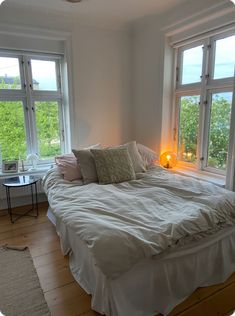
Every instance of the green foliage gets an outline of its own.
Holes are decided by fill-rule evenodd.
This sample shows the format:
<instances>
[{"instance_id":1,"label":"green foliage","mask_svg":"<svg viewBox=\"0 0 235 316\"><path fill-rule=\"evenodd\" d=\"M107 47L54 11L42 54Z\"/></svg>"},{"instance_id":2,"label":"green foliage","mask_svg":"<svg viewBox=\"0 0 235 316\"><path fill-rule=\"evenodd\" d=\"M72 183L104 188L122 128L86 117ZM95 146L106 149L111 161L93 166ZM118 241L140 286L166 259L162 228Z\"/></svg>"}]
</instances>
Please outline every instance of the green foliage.
<instances>
[{"instance_id":1,"label":"green foliage","mask_svg":"<svg viewBox=\"0 0 235 316\"><path fill-rule=\"evenodd\" d=\"M40 157L53 157L60 154L60 140L59 127L59 123L58 102L35 102L36 116L36 121L38 137L39 145Z\"/></svg>"},{"instance_id":2,"label":"green foliage","mask_svg":"<svg viewBox=\"0 0 235 316\"><path fill-rule=\"evenodd\" d=\"M180 116L179 142L179 152L181 156L180 159L183 160L193 162L196 160L197 146L198 131L199 121L199 96L194 96L190 97L181 97ZM188 160L187 156L188 153L192 154Z\"/></svg>"},{"instance_id":3,"label":"green foliage","mask_svg":"<svg viewBox=\"0 0 235 316\"><path fill-rule=\"evenodd\" d=\"M221 169L226 169L227 158L229 139L230 126L231 108L231 104L227 100L222 97L215 95L212 102L211 114L210 127L209 141L208 160L208 164L209 166Z\"/></svg>"},{"instance_id":4,"label":"green foliage","mask_svg":"<svg viewBox=\"0 0 235 316\"><path fill-rule=\"evenodd\" d=\"M2 151L2 158L6 160L13 160L18 159L19 156L25 159L26 155L26 141L24 123L24 116L22 102L18 101L0 101L0 143Z\"/></svg>"},{"instance_id":5,"label":"green foliage","mask_svg":"<svg viewBox=\"0 0 235 316\"><path fill-rule=\"evenodd\" d=\"M0 101L0 144L2 152L2 159L7 160L11 160L26 159L27 153L27 148L24 113L22 101ZM46 101L41 102L35 102L36 125L38 141L39 153L41 159L46 159L54 156L60 154L61 151L60 146L60 136L58 106L58 102ZM6 88L4 83L0 88Z\"/></svg>"},{"instance_id":6,"label":"green foliage","mask_svg":"<svg viewBox=\"0 0 235 316\"><path fill-rule=\"evenodd\" d=\"M213 95L210 120L209 138L208 159L208 166L222 169L226 169L227 158L229 139L231 109L231 103L223 97L219 95ZM180 159L186 161L195 162L196 160L197 143L199 122L199 97L194 96L190 97L181 97L180 118L179 141L179 149ZM191 153L192 155L188 160L187 153Z\"/></svg>"}]
</instances>

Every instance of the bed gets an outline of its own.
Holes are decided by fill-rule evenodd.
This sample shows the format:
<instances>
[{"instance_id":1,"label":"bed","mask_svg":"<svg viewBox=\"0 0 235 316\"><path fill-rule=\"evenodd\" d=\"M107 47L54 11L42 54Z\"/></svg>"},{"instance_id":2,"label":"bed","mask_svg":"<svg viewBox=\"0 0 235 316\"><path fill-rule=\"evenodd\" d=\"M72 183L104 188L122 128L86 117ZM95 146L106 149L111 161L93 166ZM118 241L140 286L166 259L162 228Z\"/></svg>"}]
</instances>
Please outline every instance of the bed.
<instances>
[{"instance_id":1,"label":"bed","mask_svg":"<svg viewBox=\"0 0 235 316\"><path fill-rule=\"evenodd\" d=\"M70 182L63 179L57 168L50 170L44 179L43 183L50 207L48 213L49 219L55 224L57 232L60 237L62 252L70 255L70 268L74 277L87 293L92 294L92 308L102 314L116 316L151 316L161 312L165 316L178 304L190 295L196 288L220 283L225 281L235 270L235 193L226 190L212 184L176 174L155 166L145 173L139 174L136 180L117 184L101 185L94 183L83 185L81 181Z\"/></svg>"}]
</instances>

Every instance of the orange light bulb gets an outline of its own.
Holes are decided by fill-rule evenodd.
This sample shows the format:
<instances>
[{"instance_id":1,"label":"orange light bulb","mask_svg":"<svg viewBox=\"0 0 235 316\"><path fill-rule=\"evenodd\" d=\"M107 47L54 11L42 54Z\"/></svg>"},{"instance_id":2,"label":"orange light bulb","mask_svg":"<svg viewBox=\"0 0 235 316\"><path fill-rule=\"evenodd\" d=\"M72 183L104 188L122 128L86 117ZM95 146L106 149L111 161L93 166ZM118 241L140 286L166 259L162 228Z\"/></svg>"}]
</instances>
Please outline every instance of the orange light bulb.
<instances>
[{"instance_id":1,"label":"orange light bulb","mask_svg":"<svg viewBox=\"0 0 235 316\"><path fill-rule=\"evenodd\" d=\"M163 153L162 153L160 157L160 165L167 169L171 168L175 166L177 162L177 158L175 153L170 151L168 151Z\"/></svg>"}]
</instances>

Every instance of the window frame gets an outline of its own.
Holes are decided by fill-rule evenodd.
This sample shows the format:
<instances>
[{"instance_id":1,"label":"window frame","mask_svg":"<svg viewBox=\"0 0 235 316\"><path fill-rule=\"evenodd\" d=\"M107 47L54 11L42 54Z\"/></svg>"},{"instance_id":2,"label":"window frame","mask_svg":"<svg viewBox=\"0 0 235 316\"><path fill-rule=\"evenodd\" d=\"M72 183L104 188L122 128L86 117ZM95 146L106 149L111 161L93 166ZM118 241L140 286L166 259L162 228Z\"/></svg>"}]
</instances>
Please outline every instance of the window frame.
<instances>
[{"instance_id":1,"label":"window frame","mask_svg":"<svg viewBox=\"0 0 235 316\"><path fill-rule=\"evenodd\" d=\"M199 40L194 42L183 46L179 48L178 47L177 56L176 78L176 90L179 91L189 90L194 89L197 87L201 87L202 81L202 80L198 82L186 84L183 84L181 83L182 81L183 67L179 67L183 65L183 52L186 50L191 49L198 46L204 46L205 44L205 40ZM201 76L202 76L205 65L204 62L204 52L205 54L204 50L202 56L203 56L202 65L202 71Z\"/></svg>"},{"instance_id":2,"label":"window frame","mask_svg":"<svg viewBox=\"0 0 235 316\"><path fill-rule=\"evenodd\" d=\"M234 93L233 92L230 88L213 88L207 90L207 98L208 102L205 107L205 118L204 131L204 135L202 153L202 157L204 157L204 159L202 162L202 170L204 170L208 172L215 173L222 175L225 175L226 171L208 166L208 162L209 142L209 138L210 122L211 116L210 118L210 113L212 105L212 95L216 93L230 92ZM231 117L230 119L230 130L231 128ZM228 144L228 151L229 149L229 142ZM231 116L232 114L232 108L231 110Z\"/></svg>"},{"instance_id":3,"label":"window frame","mask_svg":"<svg viewBox=\"0 0 235 316\"><path fill-rule=\"evenodd\" d=\"M63 56L55 54L48 53L25 52L21 51L7 50L0 49L0 57L8 57L17 58L19 61L19 65L21 84L21 89L0 89L0 101L19 101L23 104L27 150L26 155L35 153L38 154L39 148L36 125L35 102L52 101L58 103L60 142L61 154L65 153L66 146L65 139L68 139L65 136L65 114L64 105L63 88L61 83L62 79L62 68ZM31 60L43 60L54 61L56 66L56 79L57 89L56 91L46 90L33 90L33 78L31 64ZM42 165L54 162L54 157L47 159L39 159L38 164ZM24 162L27 166L27 161Z\"/></svg>"},{"instance_id":4,"label":"window frame","mask_svg":"<svg viewBox=\"0 0 235 316\"><path fill-rule=\"evenodd\" d=\"M183 161L179 161L179 165L202 171L204 171L220 175L225 175L228 167L224 170L219 169L207 166L209 137L211 98L211 93L216 92L230 92L234 93L233 84L234 77L217 79L213 79L214 73L215 51L216 41L227 37L235 35L235 29L232 30L221 32L215 35L210 35L202 39L193 41L175 49L176 74L174 86L174 95L173 110L175 114L175 118L173 121L174 139L174 149L178 154L179 134L179 128L180 106L179 101L181 96L200 95L199 126L197 148L197 159L196 163L192 163ZM183 66L183 53L185 50L202 45L203 45L203 54L202 67L201 82L186 84L181 84L182 80Z\"/></svg>"}]
</instances>

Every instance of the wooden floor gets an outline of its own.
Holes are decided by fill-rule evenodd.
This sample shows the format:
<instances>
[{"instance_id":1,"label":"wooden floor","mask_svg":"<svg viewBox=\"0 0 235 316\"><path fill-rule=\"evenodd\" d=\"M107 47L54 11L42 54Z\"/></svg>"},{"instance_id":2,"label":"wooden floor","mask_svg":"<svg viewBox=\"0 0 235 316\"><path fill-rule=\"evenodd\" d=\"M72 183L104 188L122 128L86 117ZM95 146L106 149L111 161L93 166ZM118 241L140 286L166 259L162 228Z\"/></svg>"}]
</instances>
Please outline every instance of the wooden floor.
<instances>
[{"instance_id":1,"label":"wooden floor","mask_svg":"<svg viewBox=\"0 0 235 316\"><path fill-rule=\"evenodd\" d=\"M99 314L91 310L91 299L79 285L74 280L69 270L68 259L61 254L59 241L54 227L49 221L46 216L47 204L40 204L40 214L37 219L26 217L22 218L17 222L11 225L8 215L0 210L0 245L6 244L13 245L25 245L29 247L47 303L51 312L52 316L93 316ZM175 308L169 316L208 316L231 315L233 310L235 310L235 274L225 283L220 285L199 289L192 294L187 300Z\"/></svg>"}]
</instances>

